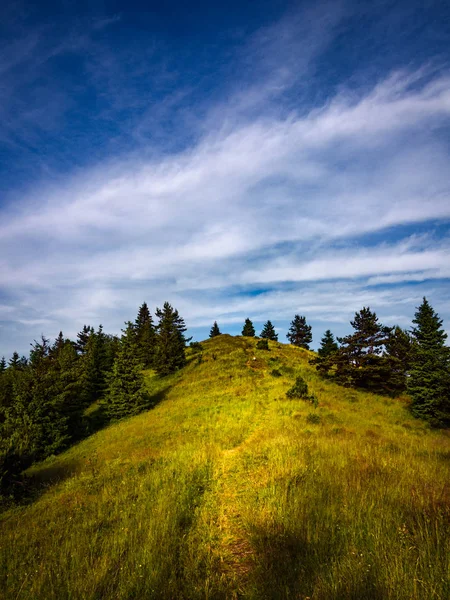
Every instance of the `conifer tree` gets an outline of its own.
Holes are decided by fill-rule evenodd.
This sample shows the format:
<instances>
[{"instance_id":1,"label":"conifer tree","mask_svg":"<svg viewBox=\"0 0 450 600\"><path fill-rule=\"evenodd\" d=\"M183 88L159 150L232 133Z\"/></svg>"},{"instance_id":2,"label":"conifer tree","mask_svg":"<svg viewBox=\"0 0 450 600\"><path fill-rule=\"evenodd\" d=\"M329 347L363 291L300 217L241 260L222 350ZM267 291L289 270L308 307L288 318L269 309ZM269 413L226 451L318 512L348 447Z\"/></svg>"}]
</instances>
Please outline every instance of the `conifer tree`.
<instances>
[{"instance_id":1,"label":"conifer tree","mask_svg":"<svg viewBox=\"0 0 450 600\"><path fill-rule=\"evenodd\" d=\"M246 318L243 328L242 332L242 336L249 337L255 337L255 330L252 321L248 318Z\"/></svg>"},{"instance_id":2,"label":"conifer tree","mask_svg":"<svg viewBox=\"0 0 450 600\"><path fill-rule=\"evenodd\" d=\"M385 356L389 357L391 373L390 378L392 382L396 381L396 388L400 391L406 390L407 384L407 379L411 365L413 346L413 342L409 333L396 325L390 333L386 341L385 348Z\"/></svg>"},{"instance_id":3,"label":"conifer tree","mask_svg":"<svg viewBox=\"0 0 450 600\"><path fill-rule=\"evenodd\" d=\"M379 321L377 315L369 309L365 307L355 315L355 319L351 323L354 333L338 340L342 344L338 350L324 357L320 356L311 361L322 374L327 374L333 369L335 379L340 383L348 386L364 388L376 392L393 394L399 391L397 377L392 377L391 359L384 354L384 348L393 329L383 326Z\"/></svg>"},{"instance_id":4,"label":"conifer tree","mask_svg":"<svg viewBox=\"0 0 450 600\"><path fill-rule=\"evenodd\" d=\"M287 337L291 344L309 350L309 345L312 341L311 326L307 325L305 316L296 315L291 323L290 328L288 332Z\"/></svg>"},{"instance_id":5,"label":"conifer tree","mask_svg":"<svg viewBox=\"0 0 450 600\"><path fill-rule=\"evenodd\" d=\"M261 338L270 340L274 341L278 341L278 336L275 331L275 329L270 320L268 320L265 324L262 331L260 335Z\"/></svg>"},{"instance_id":6,"label":"conifer tree","mask_svg":"<svg viewBox=\"0 0 450 600\"><path fill-rule=\"evenodd\" d=\"M211 338L221 335L221 334L217 321L214 321L214 323L212 327L211 328L209 336Z\"/></svg>"},{"instance_id":7,"label":"conifer tree","mask_svg":"<svg viewBox=\"0 0 450 600\"><path fill-rule=\"evenodd\" d=\"M90 337L94 332L93 327L84 325L82 331L77 334L77 341L75 342L75 346L78 353L82 355L84 354L88 341Z\"/></svg>"},{"instance_id":8,"label":"conifer tree","mask_svg":"<svg viewBox=\"0 0 450 600\"><path fill-rule=\"evenodd\" d=\"M156 332L150 312L145 301L139 309L134 325L136 337L138 357L141 363L147 368L152 366L154 359Z\"/></svg>"},{"instance_id":9,"label":"conifer tree","mask_svg":"<svg viewBox=\"0 0 450 600\"><path fill-rule=\"evenodd\" d=\"M177 311L166 301L162 309L156 308L156 315L159 321L156 328L157 334L157 348L154 366L159 375L165 376L185 366L186 362L185 351L186 344L191 338L187 339L184 335L187 329L184 321Z\"/></svg>"},{"instance_id":10,"label":"conifer tree","mask_svg":"<svg viewBox=\"0 0 450 600\"><path fill-rule=\"evenodd\" d=\"M414 341L408 389L412 399L412 411L415 416L429 420L433 425L440 426L450 425L450 350L445 344L447 335L442 327L442 321L424 296L422 303L417 309L413 320L414 326L411 333Z\"/></svg>"},{"instance_id":11,"label":"conifer tree","mask_svg":"<svg viewBox=\"0 0 450 600\"><path fill-rule=\"evenodd\" d=\"M4 372L5 372L7 367L5 357L3 356L0 362L0 375Z\"/></svg>"},{"instance_id":12,"label":"conifer tree","mask_svg":"<svg viewBox=\"0 0 450 600\"><path fill-rule=\"evenodd\" d=\"M317 352L320 357L326 357L333 353L337 351L339 347L331 331L328 329L324 334L321 340L321 345Z\"/></svg>"},{"instance_id":13,"label":"conifer tree","mask_svg":"<svg viewBox=\"0 0 450 600\"><path fill-rule=\"evenodd\" d=\"M19 355L15 350L8 364L11 369L16 369L20 368L20 359Z\"/></svg>"}]
</instances>

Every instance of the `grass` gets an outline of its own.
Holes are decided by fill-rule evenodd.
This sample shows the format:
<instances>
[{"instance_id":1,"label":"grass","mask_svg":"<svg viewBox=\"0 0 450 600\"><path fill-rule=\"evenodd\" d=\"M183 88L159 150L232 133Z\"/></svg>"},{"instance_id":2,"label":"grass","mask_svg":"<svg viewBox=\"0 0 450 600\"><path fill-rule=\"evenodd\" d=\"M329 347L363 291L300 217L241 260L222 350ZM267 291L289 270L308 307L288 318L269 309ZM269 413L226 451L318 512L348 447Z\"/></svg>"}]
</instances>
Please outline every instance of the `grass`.
<instances>
[{"instance_id":1,"label":"grass","mask_svg":"<svg viewBox=\"0 0 450 600\"><path fill-rule=\"evenodd\" d=\"M448 433L435 431L408 415L406 399L394 400L345 389L320 379L308 364L309 352L271 341L269 351L255 349L256 340L223 335L205 342L201 363L195 355L183 372L162 381L147 371L148 387L158 402L151 411L101 430L73 448L28 470L28 476L42 485L41 494L32 503L5 511L0 517L0 598L17 600L110 599L339 599L449 599L450 515L450 438ZM300 374L320 403L316 409L309 401L286 398L286 392Z\"/></svg>"}]
</instances>

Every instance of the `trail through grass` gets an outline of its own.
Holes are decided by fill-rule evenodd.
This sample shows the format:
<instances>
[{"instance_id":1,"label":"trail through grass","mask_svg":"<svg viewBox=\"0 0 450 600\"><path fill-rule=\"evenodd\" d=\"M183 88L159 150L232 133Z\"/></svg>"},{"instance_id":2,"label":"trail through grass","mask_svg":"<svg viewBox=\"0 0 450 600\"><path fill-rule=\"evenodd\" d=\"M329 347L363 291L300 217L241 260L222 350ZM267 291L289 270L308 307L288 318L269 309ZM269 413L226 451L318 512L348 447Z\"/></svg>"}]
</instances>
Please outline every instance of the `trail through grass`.
<instances>
[{"instance_id":1,"label":"trail through grass","mask_svg":"<svg viewBox=\"0 0 450 600\"><path fill-rule=\"evenodd\" d=\"M205 341L202 361L194 354L185 370L168 380L159 380L147 372L148 385L160 401L151 411L108 427L64 453L30 469L29 477L45 486L33 503L5 511L0 517L0 598L25 600L98 599L278 599L449 599L450 513L450 441L448 433L429 430L427 425L410 417L404 400L393 400L341 388L320 379L308 364L309 352L272 342L270 352L255 349L256 340L222 336ZM317 408L303 400L287 400L285 393L300 374L320 401Z\"/></svg>"}]
</instances>

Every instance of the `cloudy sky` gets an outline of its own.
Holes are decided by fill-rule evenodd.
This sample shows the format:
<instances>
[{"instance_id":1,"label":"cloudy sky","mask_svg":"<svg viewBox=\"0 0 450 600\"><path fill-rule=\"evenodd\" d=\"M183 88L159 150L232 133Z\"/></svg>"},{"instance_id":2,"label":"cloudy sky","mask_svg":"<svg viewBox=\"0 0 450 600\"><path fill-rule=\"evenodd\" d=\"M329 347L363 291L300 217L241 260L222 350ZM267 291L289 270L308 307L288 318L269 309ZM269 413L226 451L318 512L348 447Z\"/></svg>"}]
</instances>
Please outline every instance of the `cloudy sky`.
<instances>
[{"instance_id":1,"label":"cloudy sky","mask_svg":"<svg viewBox=\"0 0 450 600\"><path fill-rule=\"evenodd\" d=\"M304 315L313 327L315 348L327 327L340 336L348 332L354 311L369 305L385 324L407 326L424 294L450 327L450 4L441 0L293 2L278 0L211 2L57 1L29 2L5 0L0 7L0 354L28 353L29 343L41 334L75 336L86 322L118 334L125 320L134 319L139 305L146 300L152 311L167 299L180 311L195 339L205 338L214 319L224 332L239 333L246 316L252 318L258 330L269 317L283 340L294 313Z\"/></svg>"}]
</instances>

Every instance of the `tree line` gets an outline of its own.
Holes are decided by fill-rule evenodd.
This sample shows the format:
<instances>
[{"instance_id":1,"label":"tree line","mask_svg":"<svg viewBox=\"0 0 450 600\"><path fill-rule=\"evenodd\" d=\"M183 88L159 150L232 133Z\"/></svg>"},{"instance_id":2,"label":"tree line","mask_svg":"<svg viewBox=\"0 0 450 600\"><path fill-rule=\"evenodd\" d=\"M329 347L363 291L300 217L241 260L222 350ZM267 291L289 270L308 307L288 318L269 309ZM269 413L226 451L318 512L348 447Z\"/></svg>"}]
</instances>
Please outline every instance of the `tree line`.
<instances>
[{"instance_id":1,"label":"tree line","mask_svg":"<svg viewBox=\"0 0 450 600\"><path fill-rule=\"evenodd\" d=\"M151 406L152 401L147 391L142 371L146 368L152 368L161 376L168 375L185 366L186 326L178 312L167 301L162 309L156 308L154 321L146 303L140 307L135 322L126 322L121 337L105 334L101 325L97 330L86 324L73 341L63 336L62 331L52 345L45 336L32 344L29 358L21 357L15 352L7 365L4 357L0 362L0 492L9 487L19 473L36 461L41 460L66 448L71 444L92 432L92 423L85 415L86 409L96 403L103 421L114 420L141 412Z\"/></svg>"}]
</instances>

